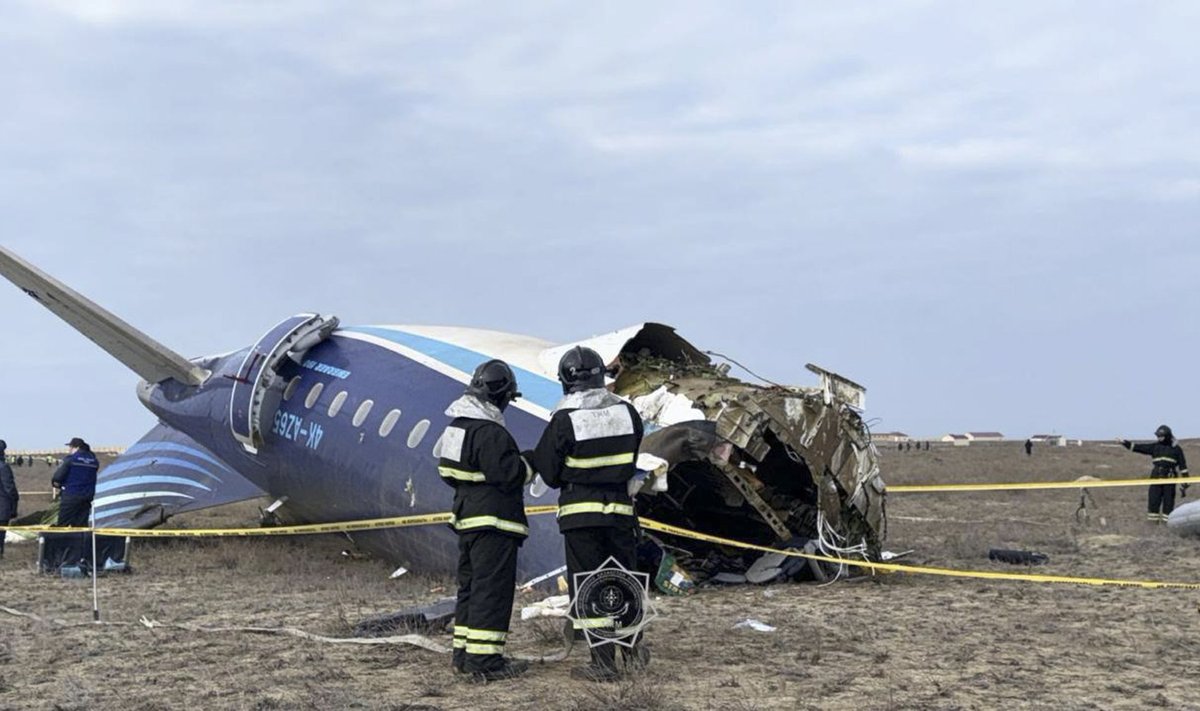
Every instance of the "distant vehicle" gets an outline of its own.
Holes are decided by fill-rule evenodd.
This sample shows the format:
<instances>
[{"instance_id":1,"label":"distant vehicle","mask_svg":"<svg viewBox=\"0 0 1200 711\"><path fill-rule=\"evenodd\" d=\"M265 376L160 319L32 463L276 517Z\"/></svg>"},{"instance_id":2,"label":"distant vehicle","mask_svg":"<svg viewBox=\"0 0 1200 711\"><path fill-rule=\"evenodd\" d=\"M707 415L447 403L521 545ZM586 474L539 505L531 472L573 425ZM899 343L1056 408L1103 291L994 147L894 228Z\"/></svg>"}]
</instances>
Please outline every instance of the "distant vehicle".
<instances>
[{"instance_id":1,"label":"distant vehicle","mask_svg":"<svg viewBox=\"0 0 1200 711\"><path fill-rule=\"evenodd\" d=\"M474 329L428 326L341 326L337 317L306 313L283 319L250 346L231 353L187 359L169 349L0 246L0 274L141 376L136 396L161 422L101 472L94 504L97 526L152 527L181 512L268 495L277 500L269 509L283 520L307 524L449 511L453 491L440 481L432 446L449 419L442 411L460 394L476 364L495 357L512 364L524 395L506 411L507 425L523 448L533 447L562 393L555 374L559 355L578 344L596 349L617 372L611 388L634 402L648 423L642 454L666 469L667 491L645 491L636 498L638 513L707 533L772 546L799 538L815 539L827 551L853 551L877 559L886 531L883 485L874 446L860 416L865 389L836 374L808 365L820 377L817 387L762 386L737 380L668 326L647 322L587 340L556 345L531 337ZM457 559L455 536L446 525L375 530L350 534L359 546L415 570L451 572ZM558 568L563 562L562 543L552 516L534 516L520 556L519 573L524 580ZM555 492L527 492L527 505L553 504ZM700 556L716 547L691 541L671 540Z\"/></svg>"}]
</instances>

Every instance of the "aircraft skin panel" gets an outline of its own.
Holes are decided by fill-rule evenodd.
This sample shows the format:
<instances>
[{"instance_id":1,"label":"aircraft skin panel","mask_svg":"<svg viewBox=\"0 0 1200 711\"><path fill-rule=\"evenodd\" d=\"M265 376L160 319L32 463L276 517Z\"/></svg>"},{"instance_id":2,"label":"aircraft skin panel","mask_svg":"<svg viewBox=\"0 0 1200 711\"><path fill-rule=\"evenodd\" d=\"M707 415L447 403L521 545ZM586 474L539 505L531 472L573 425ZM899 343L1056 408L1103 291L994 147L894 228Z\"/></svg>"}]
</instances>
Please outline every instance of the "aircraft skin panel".
<instances>
[{"instance_id":1,"label":"aircraft skin panel","mask_svg":"<svg viewBox=\"0 0 1200 711\"><path fill-rule=\"evenodd\" d=\"M464 349L504 360L514 367L518 367L552 380L556 380L557 360L548 368L542 367L539 354L557 344L539 338L485 329L443 326L419 325L371 325L363 328L378 328L399 331L459 346Z\"/></svg>"},{"instance_id":2,"label":"aircraft skin panel","mask_svg":"<svg viewBox=\"0 0 1200 711\"><path fill-rule=\"evenodd\" d=\"M260 497L264 492L187 435L161 423L98 474L94 506L96 525L110 527L143 527L153 525L174 514Z\"/></svg>"},{"instance_id":3,"label":"aircraft skin panel","mask_svg":"<svg viewBox=\"0 0 1200 711\"><path fill-rule=\"evenodd\" d=\"M514 370L522 397L511 406L542 417L548 422L549 416L563 396L561 384L557 380L541 373L540 369L530 370L521 366L519 362L509 360L495 350L482 351L471 349L455 343L414 333L395 327L351 327L341 329L337 334L352 337L359 334L373 336L384 341L375 343L405 357L416 358L422 362L434 361L438 366L437 370L459 380L463 385L467 384L476 366L490 359L497 358L505 359Z\"/></svg>"}]
</instances>

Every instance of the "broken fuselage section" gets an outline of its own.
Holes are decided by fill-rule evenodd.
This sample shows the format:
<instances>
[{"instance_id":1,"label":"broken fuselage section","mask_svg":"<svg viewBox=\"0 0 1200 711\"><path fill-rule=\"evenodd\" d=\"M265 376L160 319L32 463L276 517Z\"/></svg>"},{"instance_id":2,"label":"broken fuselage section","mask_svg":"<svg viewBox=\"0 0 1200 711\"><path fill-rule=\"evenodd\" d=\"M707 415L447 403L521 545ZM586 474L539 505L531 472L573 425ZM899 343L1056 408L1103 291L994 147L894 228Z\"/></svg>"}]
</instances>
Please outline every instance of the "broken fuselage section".
<instances>
[{"instance_id":1,"label":"broken fuselage section","mask_svg":"<svg viewBox=\"0 0 1200 711\"><path fill-rule=\"evenodd\" d=\"M652 342L633 340L619 354L615 392L632 401L648 425L638 464L667 482L644 485L636 500L638 515L719 537L765 546L805 548L832 556L878 560L886 534L885 491L875 448L860 414L865 390L851 381L810 365L821 381L817 387L761 386L729 377L727 367L715 365L705 355L691 348L655 348ZM672 549L688 573L698 580L749 565L762 554L658 533L664 546Z\"/></svg>"}]
</instances>

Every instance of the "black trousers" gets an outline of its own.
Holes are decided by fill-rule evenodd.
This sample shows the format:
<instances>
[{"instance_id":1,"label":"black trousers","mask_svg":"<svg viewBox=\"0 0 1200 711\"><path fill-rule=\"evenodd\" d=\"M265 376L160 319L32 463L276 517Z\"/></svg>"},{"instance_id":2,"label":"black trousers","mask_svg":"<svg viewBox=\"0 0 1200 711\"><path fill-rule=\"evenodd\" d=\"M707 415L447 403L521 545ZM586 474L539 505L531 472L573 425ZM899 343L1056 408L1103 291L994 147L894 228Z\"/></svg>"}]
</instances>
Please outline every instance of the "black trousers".
<instances>
[{"instance_id":1,"label":"black trousers","mask_svg":"<svg viewBox=\"0 0 1200 711\"><path fill-rule=\"evenodd\" d=\"M1151 473L1151 479L1166 479L1171 482L1170 484L1150 486L1148 490L1148 513L1153 514L1160 513L1164 515L1170 514L1173 510L1175 505L1176 487L1173 478L1168 479L1168 475Z\"/></svg>"},{"instance_id":2,"label":"black trousers","mask_svg":"<svg viewBox=\"0 0 1200 711\"><path fill-rule=\"evenodd\" d=\"M73 496L64 494L61 499L57 523L58 526L64 526L85 527L89 526L89 521L92 501L92 497Z\"/></svg>"},{"instance_id":3,"label":"black trousers","mask_svg":"<svg viewBox=\"0 0 1200 711\"><path fill-rule=\"evenodd\" d=\"M7 530L0 530L0 557L2 557L4 552L5 539L7 534ZM7 526L11 519L5 517L0 514L0 526Z\"/></svg>"},{"instance_id":4,"label":"black trousers","mask_svg":"<svg viewBox=\"0 0 1200 711\"><path fill-rule=\"evenodd\" d=\"M457 573L458 590L454 631L454 650L465 650L465 667L467 671L487 671L503 664L503 656L515 593L517 554L523 540L491 529L459 534L459 561Z\"/></svg>"},{"instance_id":5,"label":"black trousers","mask_svg":"<svg viewBox=\"0 0 1200 711\"><path fill-rule=\"evenodd\" d=\"M571 601L575 601L575 576L579 573L585 573L599 569L610 556L630 571L635 570L636 562L637 529L632 527L587 527L564 531L565 553L568 571L568 583ZM609 643L591 648L592 657L595 662L614 668L616 645ZM581 626L576 624L576 638L580 638Z\"/></svg>"}]
</instances>

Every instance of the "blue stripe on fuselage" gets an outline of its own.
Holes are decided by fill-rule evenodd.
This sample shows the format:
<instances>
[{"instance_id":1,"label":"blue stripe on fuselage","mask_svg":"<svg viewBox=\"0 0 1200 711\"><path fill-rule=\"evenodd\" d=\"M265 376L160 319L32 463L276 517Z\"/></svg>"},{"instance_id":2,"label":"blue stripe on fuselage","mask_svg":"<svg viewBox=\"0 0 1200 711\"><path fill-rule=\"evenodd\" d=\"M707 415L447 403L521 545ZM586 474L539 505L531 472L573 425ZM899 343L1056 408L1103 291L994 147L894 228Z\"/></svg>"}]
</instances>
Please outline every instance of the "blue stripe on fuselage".
<instances>
[{"instance_id":1,"label":"blue stripe on fuselage","mask_svg":"<svg viewBox=\"0 0 1200 711\"><path fill-rule=\"evenodd\" d=\"M201 466L188 461L170 457L146 457L122 460L115 463L106 468L105 472L108 476L101 476L97 479L108 479L114 475L132 469L157 465L163 467L175 467L197 472L221 483L222 479Z\"/></svg>"},{"instance_id":2,"label":"blue stripe on fuselage","mask_svg":"<svg viewBox=\"0 0 1200 711\"><path fill-rule=\"evenodd\" d=\"M478 365L494 357L453 344L395 329L357 326L341 329L350 332L357 332L375 336L406 346L470 375ZM553 411L563 396L561 384L542 375L514 366L510 363L516 376L523 398L549 411Z\"/></svg>"},{"instance_id":3,"label":"blue stripe on fuselage","mask_svg":"<svg viewBox=\"0 0 1200 711\"><path fill-rule=\"evenodd\" d=\"M154 441L142 441L127 449L123 454L128 455L149 450L162 450L183 453L211 463L227 471L232 471L226 463L217 460L198 449L166 440L156 440Z\"/></svg>"},{"instance_id":4,"label":"blue stripe on fuselage","mask_svg":"<svg viewBox=\"0 0 1200 711\"><path fill-rule=\"evenodd\" d=\"M120 478L102 482L97 485L95 491L98 494L116 489L140 485L144 483L163 484L170 484L200 488L206 491L213 491L210 487L188 478L156 474Z\"/></svg>"}]
</instances>

